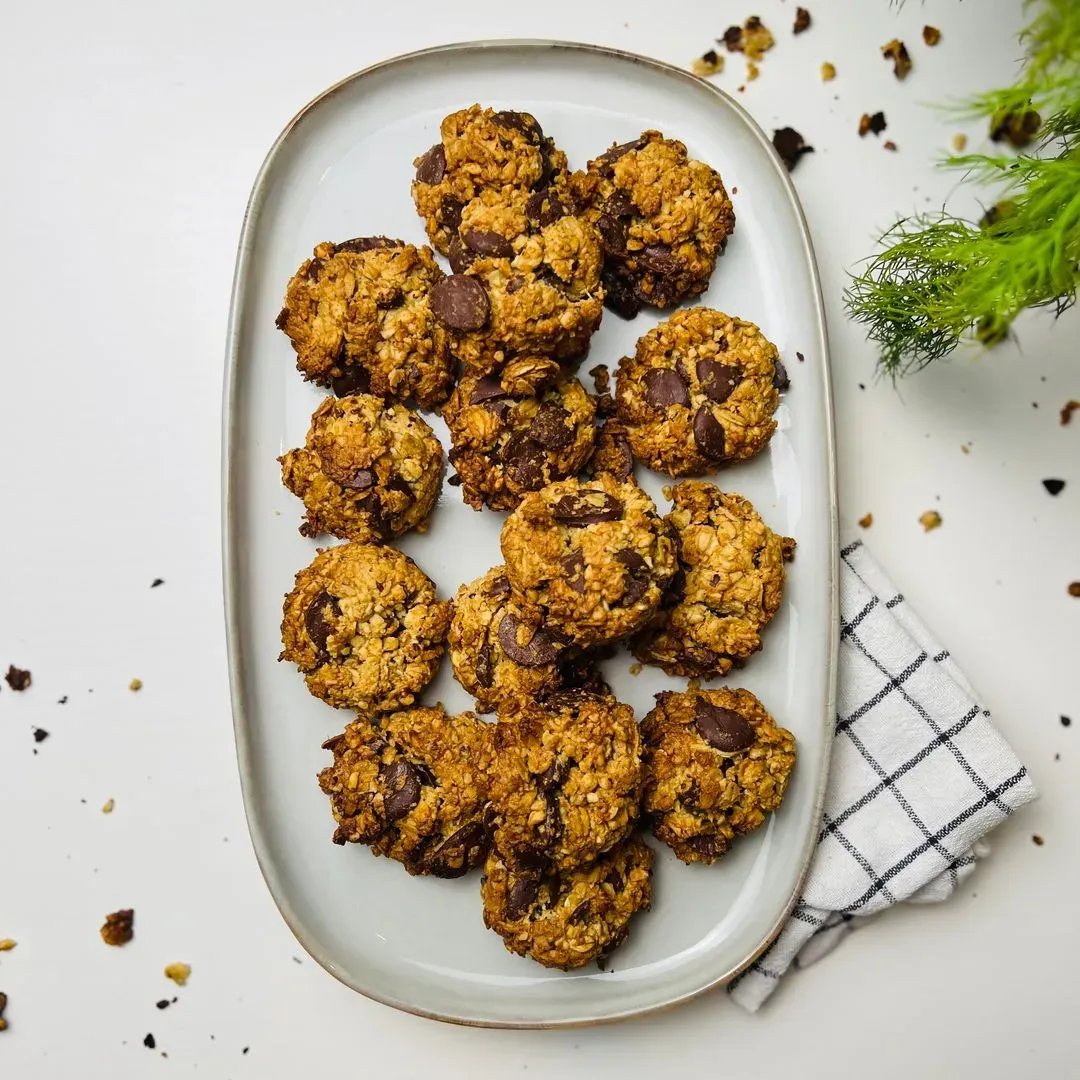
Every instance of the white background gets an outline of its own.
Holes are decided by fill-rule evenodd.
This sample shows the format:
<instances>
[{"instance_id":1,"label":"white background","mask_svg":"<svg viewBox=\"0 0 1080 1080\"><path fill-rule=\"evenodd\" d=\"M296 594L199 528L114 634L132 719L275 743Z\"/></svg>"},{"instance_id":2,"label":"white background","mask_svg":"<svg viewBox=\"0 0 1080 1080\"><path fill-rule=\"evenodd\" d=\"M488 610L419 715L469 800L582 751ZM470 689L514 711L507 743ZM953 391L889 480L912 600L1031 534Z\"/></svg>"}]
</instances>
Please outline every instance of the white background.
<instances>
[{"instance_id":1,"label":"white background","mask_svg":"<svg viewBox=\"0 0 1080 1080\"><path fill-rule=\"evenodd\" d=\"M5 4L0 37L0 304L3 312L0 452L4 473L0 566L0 663L31 668L35 684L23 695L0 689L0 935L20 944L0 957L0 987L10 998L0 1052L3 1079L174 1075L273 1079L333 1071L362 1077L568 1075L956 1076L1070 1071L1075 999L1078 785L1080 603L1065 591L1080 575L1080 420L1061 428L1057 410L1080 393L1075 341L1080 320L1040 314L1017 323L1015 340L988 354L962 353L896 388L874 379L874 355L839 303L846 272L895 213L940 206L957 180L931 167L958 129L982 137L929 106L1010 80L1017 69L1020 4L813 0L814 28L792 38L793 2L547 3L522 5L416 0L411 4L242 2ZM264 889L246 835L232 746L220 601L218 441L222 355L234 250L248 191L264 154L290 115L330 83L381 58L444 41L503 36L563 37L619 46L686 65L731 23L757 12L779 39L740 99L766 128L792 124L817 148L795 174L817 247L832 335L843 522L874 513L866 541L977 685L1044 797L994 836L994 855L950 904L888 913L814 968L793 976L756 1018L743 1015L720 994L651 1020L601 1030L519 1033L455 1029L397 1014L353 995L301 954ZM105 911L136 908L136 941L108 950L96 935ZM876 50L895 34L907 40L916 70L899 84ZM855 135L859 114L884 109L897 153ZM193 964L191 984L179 991L160 972L173 959ZM718 84L734 92L745 70L734 56ZM936 51L920 43L924 21L944 31ZM944 526L926 535L916 519L933 507ZM1056 500L1039 483L1049 476L1070 481ZM840 70L830 85L817 76L825 59ZM975 197L965 188L950 205L971 211ZM178 1003L159 1013L153 1002L176 993ZM141 1045L149 1031L168 1060Z\"/></svg>"}]
</instances>

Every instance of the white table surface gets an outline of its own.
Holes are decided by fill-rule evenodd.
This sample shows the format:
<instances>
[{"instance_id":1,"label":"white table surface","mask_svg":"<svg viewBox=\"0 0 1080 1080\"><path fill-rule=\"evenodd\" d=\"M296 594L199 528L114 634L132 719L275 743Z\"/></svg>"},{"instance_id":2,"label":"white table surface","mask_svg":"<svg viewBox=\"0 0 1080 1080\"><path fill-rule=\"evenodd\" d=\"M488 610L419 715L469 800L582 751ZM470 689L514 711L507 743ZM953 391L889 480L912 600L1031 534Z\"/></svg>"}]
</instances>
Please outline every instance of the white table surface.
<instances>
[{"instance_id":1,"label":"white table surface","mask_svg":"<svg viewBox=\"0 0 1080 1080\"><path fill-rule=\"evenodd\" d=\"M895 389L874 379L874 356L840 306L845 273L895 212L939 206L956 180L931 168L959 126L926 105L1009 81L1016 68L1021 4L812 0L813 29L792 38L793 2L547 3L541 5L341 2L141 3L7 5L0 42L0 98L5 102L0 180L0 293L4 314L0 442L4 473L0 660L33 670L29 692L0 691L0 935L19 942L0 956L0 987L10 998L0 1051L3 1080L179 1076L279 1078L320 1074L401 1077L704 1075L770 1077L1067 1075L1072 1064L1077 868L1080 602L1065 591L1080 574L1080 420L1061 428L1057 410L1080 393L1075 341L1080 319L1039 314L1017 323L1015 340L987 355L961 354ZM832 334L843 522L874 513L866 541L971 677L1040 787L1043 799L994 835L994 855L950 904L891 912L784 985L759 1016L745 1016L719 994L647 1021L596 1030L519 1033L456 1029L398 1014L357 997L301 954L263 886L247 837L232 744L220 598L218 476L220 385L233 255L248 191L264 154L289 116L332 81L381 58L444 41L503 36L555 36L620 46L685 64L752 11L776 32L779 43L740 98L765 128L792 124L817 148L795 175L817 246ZM104 913L126 905L137 909L135 942L107 950L96 933ZM876 50L895 34L907 40L916 70L899 84ZM884 109L898 153L854 134L860 113ZM161 977L164 963L187 960L195 973L182 991ZM732 90L743 80L743 62L732 56L719 84ZM924 21L944 30L936 51L920 43ZM932 507L945 525L926 535L916 519ZM1054 500L1039 481L1057 475L1070 485ZM831 85L817 77L825 59L840 71ZM141 1045L149 1031L168 1060Z\"/></svg>"}]
</instances>

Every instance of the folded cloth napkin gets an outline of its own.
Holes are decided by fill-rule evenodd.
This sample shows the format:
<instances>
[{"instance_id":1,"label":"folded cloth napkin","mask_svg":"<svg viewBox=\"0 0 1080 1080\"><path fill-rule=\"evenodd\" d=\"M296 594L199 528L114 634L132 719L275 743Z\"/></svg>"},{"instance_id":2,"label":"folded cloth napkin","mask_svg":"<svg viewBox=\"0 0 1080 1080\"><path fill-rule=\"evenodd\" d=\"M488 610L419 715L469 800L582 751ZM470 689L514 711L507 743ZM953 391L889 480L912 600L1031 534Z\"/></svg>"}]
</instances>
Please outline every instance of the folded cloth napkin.
<instances>
[{"instance_id":1,"label":"folded cloth napkin","mask_svg":"<svg viewBox=\"0 0 1080 1080\"><path fill-rule=\"evenodd\" d=\"M899 594L860 540L842 548L840 566L840 635L835 738L818 847L799 901L774 944L727 988L735 1003L755 1012L790 969L807 966L826 954L863 920L898 902L924 903L946 900L989 851L984 838L989 831L1037 795L1026 770L998 732L966 679Z\"/></svg>"}]
</instances>

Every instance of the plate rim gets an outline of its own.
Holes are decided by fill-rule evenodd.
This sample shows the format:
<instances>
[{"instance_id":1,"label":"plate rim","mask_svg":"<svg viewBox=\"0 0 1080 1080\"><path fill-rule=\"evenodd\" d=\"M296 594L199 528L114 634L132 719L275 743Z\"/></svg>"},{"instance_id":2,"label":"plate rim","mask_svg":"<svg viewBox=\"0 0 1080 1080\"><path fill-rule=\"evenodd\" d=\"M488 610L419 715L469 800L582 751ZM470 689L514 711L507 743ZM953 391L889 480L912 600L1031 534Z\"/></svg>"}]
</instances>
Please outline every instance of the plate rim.
<instances>
[{"instance_id":1,"label":"plate rim","mask_svg":"<svg viewBox=\"0 0 1080 1080\"><path fill-rule=\"evenodd\" d=\"M505 38L462 41L407 52L368 66L342 78L309 101L287 123L267 153L256 176L243 215L230 297L222 396L221 467L222 578L230 700L244 813L259 869L281 917L304 950L328 973L364 997L413 1015L463 1026L509 1029L548 1029L589 1027L652 1015L678 1006L728 984L748 968L773 944L795 907L814 855L823 808L833 743L839 637L839 538L835 422L828 331L820 276L807 221L789 173L762 128L742 105L719 87L668 62L613 47L558 39ZM711 92L718 105L731 110L764 148L799 223L800 240L814 286L816 331L824 378L824 405L831 556L828 562L828 664L822 753L813 806L814 827L806 832L799 871L786 902L761 943L742 960L720 972L707 983L656 1004L613 1011L604 1016L547 1020L489 1018L443 1013L419 1006L348 977L309 937L279 881L260 822L251 810L255 785L252 742L245 706L234 543L233 437L236 427L241 298L245 291L251 254L251 229L267 193L267 180L281 149L302 120L342 89L388 68L432 56L493 50L559 51L569 55L592 54L645 66L671 79Z\"/></svg>"}]
</instances>

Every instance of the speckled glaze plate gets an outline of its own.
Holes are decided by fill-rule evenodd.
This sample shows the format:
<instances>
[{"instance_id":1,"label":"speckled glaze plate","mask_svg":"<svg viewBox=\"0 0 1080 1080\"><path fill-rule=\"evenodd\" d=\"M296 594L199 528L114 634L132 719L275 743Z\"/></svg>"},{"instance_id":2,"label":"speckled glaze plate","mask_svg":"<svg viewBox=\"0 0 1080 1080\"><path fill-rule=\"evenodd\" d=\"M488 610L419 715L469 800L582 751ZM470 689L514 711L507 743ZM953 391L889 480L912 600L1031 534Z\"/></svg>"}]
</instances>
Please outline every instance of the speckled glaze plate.
<instances>
[{"instance_id":1,"label":"speckled glaze plate","mask_svg":"<svg viewBox=\"0 0 1080 1080\"><path fill-rule=\"evenodd\" d=\"M730 980L767 946L790 909L815 844L832 730L837 627L835 481L827 344L819 285L806 226L790 180L763 133L737 104L714 87L676 68L625 53L578 44L509 41L455 45L403 56L360 72L326 91L293 119L271 150L255 183L241 235L229 326L224 403L224 579L235 729L245 802L256 854L280 911L305 949L334 976L361 993L403 1010L455 1022L499 1026L562 1026L631 1017L676 1004ZM282 597L316 545L298 534L301 505L281 486L276 456L302 441L320 392L299 378L289 341L273 327L287 280L318 241L378 233L425 241L409 195L413 158L436 141L442 115L476 102L533 112L577 168L611 144L656 127L720 170L735 203L737 228L702 303L757 322L778 347L792 378L777 415L779 427L766 453L717 476L719 484L749 497L772 528L799 540L782 610L766 633L765 648L728 682L751 689L799 740L799 762L781 812L713 867L685 867L657 844L654 908L634 921L629 941L613 957L608 971L552 972L510 954L482 922L477 875L454 881L411 878L397 864L357 847L330 844L333 822L314 776L329 758L319 745L351 718L311 698L294 668L277 662ZM407 536L400 545L435 580L443 597L499 561L500 514L466 508L457 489L445 485L428 534ZM606 663L607 678L641 718L658 690L686 685L649 668L633 677L628 653ZM659 318L647 311L630 323L606 313L585 366L616 363ZM428 696L456 710L472 706L445 663ZM639 468L639 477L664 513L663 478ZM435 417L435 431L447 446L445 426Z\"/></svg>"}]
</instances>

